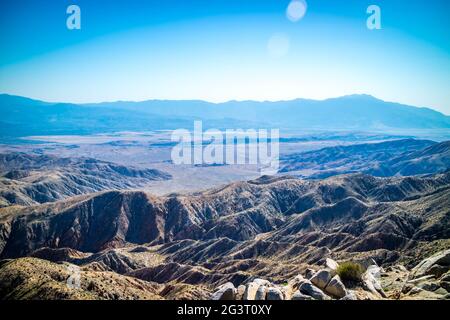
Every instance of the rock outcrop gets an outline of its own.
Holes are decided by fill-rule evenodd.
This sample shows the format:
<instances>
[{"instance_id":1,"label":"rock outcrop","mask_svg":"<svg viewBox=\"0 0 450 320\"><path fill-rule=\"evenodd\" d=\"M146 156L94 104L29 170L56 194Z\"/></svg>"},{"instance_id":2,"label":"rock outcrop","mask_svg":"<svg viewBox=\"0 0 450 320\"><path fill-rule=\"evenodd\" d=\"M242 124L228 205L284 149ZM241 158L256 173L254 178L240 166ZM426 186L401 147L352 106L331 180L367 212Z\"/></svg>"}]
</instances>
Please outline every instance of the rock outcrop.
<instances>
[{"instance_id":1,"label":"rock outcrop","mask_svg":"<svg viewBox=\"0 0 450 320\"><path fill-rule=\"evenodd\" d=\"M367 269L365 273L363 274L362 279L364 285L367 290L376 295L378 295L383 298L386 298L386 295L379 281L379 280L381 276L381 268L376 265L372 265L367 268Z\"/></svg>"},{"instance_id":2,"label":"rock outcrop","mask_svg":"<svg viewBox=\"0 0 450 320\"><path fill-rule=\"evenodd\" d=\"M266 296L266 300L284 300L284 296L282 292L279 288L273 287L269 287L267 290Z\"/></svg>"},{"instance_id":3,"label":"rock outcrop","mask_svg":"<svg viewBox=\"0 0 450 320\"><path fill-rule=\"evenodd\" d=\"M429 257L422 260L414 267L410 271L403 266L397 265L387 267L381 278L381 285L389 290L388 298L397 299L449 299L450 265L447 265L449 250L440 251Z\"/></svg>"},{"instance_id":4,"label":"rock outcrop","mask_svg":"<svg viewBox=\"0 0 450 320\"><path fill-rule=\"evenodd\" d=\"M321 270L320 270L311 277L310 280L315 286L323 290L325 289L332 278L333 276L331 271L323 269Z\"/></svg>"},{"instance_id":5,"label":"rock outcrop","mask_svg":"<svg viewBox=\"0 0 450 320\"><path fill-rule=\"evenodd\" d=\"M326 293L338 299L343 298L348 294L346 289L339 276L340 275L335 275L328 283L324 289Z\"/></svg>"},{"instance_id":6,"label":"rock outcrop","mask_svg":"<svg viewBox=\"0 0 450 320\"><path fill-rule=\"evenodd\" d=\"M313 299L318 300L327 300L329 299L325 293L321 290L313 285L311 282L307 281L301 284L299 288L299 291L304 294L311 296Z\"/></svg>"},{"instance_id":7,"label":"rock outcrop","mask_svg":"<svg viewBox=\"0 0 450 320\"><path fill-rule=\"evenodd\" d=\"M232 283L229 282L219 287L217 291L211 296L211 300L235 300L237 294L237 290L236 289Z\"/></svg>"},{"instance_id":8,"label":"rock outcrop","mask_svg":"<svg viewBox=\"0 0 450 320\"><path fill-rule=\"evenodd\" d=\"M438 278L444 274L449 270L450 266L450 249L445 251L438 253L426 259L421 262L415 267L413 269L411 274L411 278L414 279L429 275L432 275Z\"/></svg>"}]
</instances>

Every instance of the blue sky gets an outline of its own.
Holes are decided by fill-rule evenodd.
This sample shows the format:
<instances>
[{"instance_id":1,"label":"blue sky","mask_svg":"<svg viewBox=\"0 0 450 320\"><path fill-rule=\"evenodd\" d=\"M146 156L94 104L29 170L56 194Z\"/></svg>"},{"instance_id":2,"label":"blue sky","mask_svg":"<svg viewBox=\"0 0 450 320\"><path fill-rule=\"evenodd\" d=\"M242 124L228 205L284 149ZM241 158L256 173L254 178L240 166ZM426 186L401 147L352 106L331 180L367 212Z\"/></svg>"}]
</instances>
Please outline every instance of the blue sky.
<instances>
[{"instance_id":1,"label":"blue sky","mask_svg":"<svg viewBox=\"0 0 450 320\"><path fill-rule=\"evenodd\" d=\"M21 95L50 101L91 102L122 100L169 99L201 99L216 102L230 100L281 100L299 98L321 99L356 93L367 93L386 100L429 107L450 115L450 1L424 0L309 0L306 14L300 21L292 22L285 16L290 0L212 0L168 1L136 0L121 1L105 0L13 0L0 2L0 92ZM67 30L66 25L66 9L72 3L81 7L82 30ZM369 30L366 26L366 9L371 3L381 7L382 30Z\"/></svg>"}]
</instances>

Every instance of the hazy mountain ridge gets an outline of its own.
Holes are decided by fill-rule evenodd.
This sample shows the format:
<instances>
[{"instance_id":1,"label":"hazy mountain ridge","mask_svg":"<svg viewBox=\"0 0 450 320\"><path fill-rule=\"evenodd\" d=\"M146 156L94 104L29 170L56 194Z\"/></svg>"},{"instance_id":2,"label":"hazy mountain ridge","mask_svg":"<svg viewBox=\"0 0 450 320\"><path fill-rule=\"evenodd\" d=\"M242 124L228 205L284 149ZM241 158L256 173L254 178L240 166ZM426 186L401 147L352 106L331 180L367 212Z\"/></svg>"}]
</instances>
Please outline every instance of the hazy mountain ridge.
<instances>
[{"instance_id":1,"label":"hazy mountain ridge","mask_svg":"<svg viewBox=\"0 0 450 320\"><path fill-rule=\"evenodd\" d=\"M89 134L105 132L130 131L144 131L162 129L191 128L194 119L205 120L205 128L255 127L318 128L328 129L337 128L355 129L420 128L424 129L441 128L450 128L450 117L430 109L413 107L384 101L365 95L348 96L320 101L301 99L277 102L233 101L217 104L200 101L165 101L153 100L141 102L121 102L79 105L64 103L48 103L15 96L0 95L0 108L2 116L0 130L0 137L7 138L34 135L69 134Z\"/></svg>"},{"instance_id":2,"label":"hazy mountain ridge","mask_svg":"<svg viewBox=\"0 0 450 320\"><path fill-rule=\"evenodd\" d=\"M94 104L88 104L92 107L98 106L152 113L167 116L190 116L213 119L230 117L248 121L252 120L267 121L274 125L281 125L285 127L301 127L306 126L331 128L340 126L348 128L355 127L365 128L372 127L415 128L450 127L450 117L428 108L421 108L409 106L402 104L382 101L369 95L350 95L341 97L322 100L300 99L273 102L267 101L262 102L252 101L230 101L216 104L195 100L186 101L152 100L140 102L117 102Z\"/></svg>"}]
</instances>

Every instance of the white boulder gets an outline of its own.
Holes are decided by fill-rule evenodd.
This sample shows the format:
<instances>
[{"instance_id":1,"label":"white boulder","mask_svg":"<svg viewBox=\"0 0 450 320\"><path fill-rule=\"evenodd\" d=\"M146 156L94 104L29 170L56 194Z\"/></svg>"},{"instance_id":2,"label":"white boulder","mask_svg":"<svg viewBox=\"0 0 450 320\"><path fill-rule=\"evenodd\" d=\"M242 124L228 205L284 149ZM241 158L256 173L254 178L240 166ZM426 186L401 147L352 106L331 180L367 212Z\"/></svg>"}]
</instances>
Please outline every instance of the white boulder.
<instances>
[{"instance_id":1,"label":"white boulder","mask_svg":"<svg viewBox=\"0 0 450 320\"><path fill-rule=\"evenodd\" d=\"M326 287L325 292L338 299L345 297L347 295L347 291L339 276L340 275L335 275L330 281Z\"/></svg>"},{"instance_id":2,"label":"white boulder","mask_svg":"<svg viewBox=\"0 0 450 320\"><path fill-rule=\"evenodd\" d=\"M217 289L213 294L211 297L211 300L234 300L236 296L237 291L233 284L230 282L229 282L217 288Z\"/></svg>"}]
</instances>

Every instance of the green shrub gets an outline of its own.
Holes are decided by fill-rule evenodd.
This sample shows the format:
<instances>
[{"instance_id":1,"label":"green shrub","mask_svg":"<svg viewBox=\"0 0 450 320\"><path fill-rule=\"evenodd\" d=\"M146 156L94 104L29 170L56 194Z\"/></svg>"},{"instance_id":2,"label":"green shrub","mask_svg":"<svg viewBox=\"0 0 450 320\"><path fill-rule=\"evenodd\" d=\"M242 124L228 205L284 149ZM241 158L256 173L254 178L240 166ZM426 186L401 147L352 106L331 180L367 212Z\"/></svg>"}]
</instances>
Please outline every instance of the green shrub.
<instances>
[{"instance_id":1,"label":"green shrub","mask_svg":"<svg viewBox=\"0 0 450 320\"><path fill-rule=\"evenodd\" d=\"M360 264L352 262L348 261L350 262L345 262L340 264L336 271L340 278L344 281L353 281L357 282L361 281L362 277L363 272L364 274L364 269Z\"/></svg>"}]
</instances>

